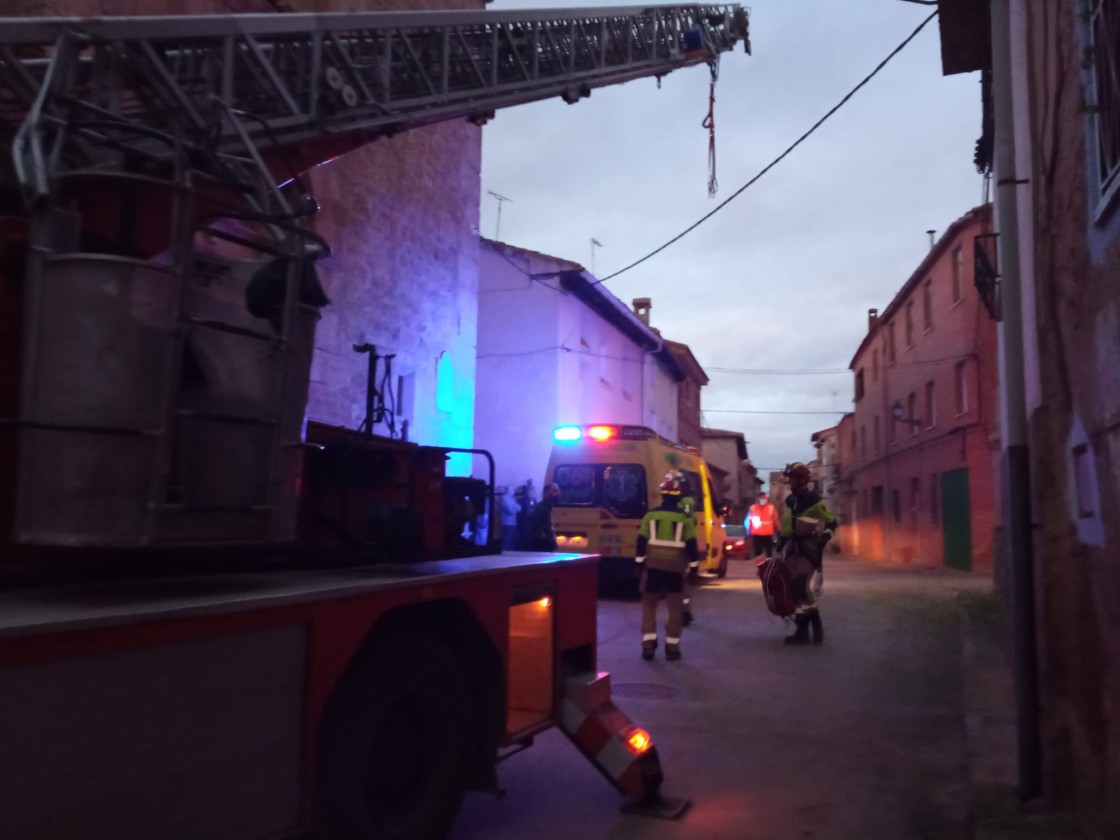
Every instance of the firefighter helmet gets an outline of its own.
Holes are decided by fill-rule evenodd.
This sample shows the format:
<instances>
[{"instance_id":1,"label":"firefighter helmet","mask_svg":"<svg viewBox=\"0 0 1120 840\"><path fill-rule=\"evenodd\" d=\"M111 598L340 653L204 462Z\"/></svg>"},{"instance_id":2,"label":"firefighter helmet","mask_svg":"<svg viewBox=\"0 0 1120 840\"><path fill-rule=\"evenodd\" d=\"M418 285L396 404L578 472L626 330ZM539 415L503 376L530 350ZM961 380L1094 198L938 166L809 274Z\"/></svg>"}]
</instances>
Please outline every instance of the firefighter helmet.
<instances>
[{"instance_id":1,"label":"firefighter helmet","mask_svg":"<svg viewBox=\"0 0 1120 840\"><path fill-rule=\"evenodd\" d=\"M666 473L664 478L661 483L659 488L662 495L679 497L683 494L684 486L683 475L678 471L671 471Z\"/></svg>"},{"instance_id":2,"label":"firefighter helmet","mask_svg":"<svg viewBox=\"0 0 1120 840\"><path fill-rule=\"evenodd\" d=\"M811 476L811 472L808 466L801 462L794 462L788 466L785 472L788 477L792 477L796 475L800 475L808 478Z\"/></svg>"}]
</instances>

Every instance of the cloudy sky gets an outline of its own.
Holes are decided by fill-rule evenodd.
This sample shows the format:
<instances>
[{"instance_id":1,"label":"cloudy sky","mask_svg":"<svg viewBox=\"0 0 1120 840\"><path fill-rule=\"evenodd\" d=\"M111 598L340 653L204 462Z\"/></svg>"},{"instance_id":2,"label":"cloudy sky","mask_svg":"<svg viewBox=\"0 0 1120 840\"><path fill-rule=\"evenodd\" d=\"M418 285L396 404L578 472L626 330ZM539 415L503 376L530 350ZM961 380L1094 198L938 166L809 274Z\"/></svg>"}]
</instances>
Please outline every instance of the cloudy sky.
<instances>
[{"instance_id":1,"label":"cloudy sky","mask_svg":"<svg viewBox=\"0 0 1120 840\"><path fill-rule=\"evenodd\" d=\"M936 18L870 82L788 157L696 230L648 261L605 282L622 301L652 297L651 323L667 337L688 344L712 381L701 393L704 425L744 432L752 462L764 470L812 457L811 432L833 425L852 402L851 356L866 333L868 308L884 308L930 248L927 229L940 231L982 200L983 183L972 165L973 144L980 133L979 74L941 77ZM501 111L484 131L481 233L496 236L498 203L486 190L507 196L500 219L500 240L579 262L602 279L646 255L691 225L754 177L844 97L928 17L933 7L899 0L757 0L750 4L752 56L738 49L722 57L716 92L717 197L708 198L708 133L700 124L707 113L710 75L702 65L665 76L660 90L652 78L598 90L575 106L554 100ZM495 0L490 9L614 4L547 0Z\"/></svg>"}]
</instances>

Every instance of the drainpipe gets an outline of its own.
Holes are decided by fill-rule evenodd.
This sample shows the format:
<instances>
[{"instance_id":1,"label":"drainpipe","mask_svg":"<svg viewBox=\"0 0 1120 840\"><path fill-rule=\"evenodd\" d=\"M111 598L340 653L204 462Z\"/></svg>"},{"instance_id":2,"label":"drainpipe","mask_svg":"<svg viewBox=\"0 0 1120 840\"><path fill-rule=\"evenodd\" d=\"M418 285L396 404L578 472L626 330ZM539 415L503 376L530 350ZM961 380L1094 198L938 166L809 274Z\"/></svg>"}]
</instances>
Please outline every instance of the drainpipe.
<instances>
[{"instance_id":1,"label":"drainpipe","mask_svg":"<svg viewBox=\"0 0 1120 840\"><path fill-rule=\"evenodd\" d=\"M1033 558L1029 445L1025 380L1023 290L1020 268L1019 195L1029 196L1029 180L1017 177L1012 64L1012 31L1013 21L1022 27L1024 10L1019 0L991 0L992 57L992 91L995 121L994 154L1001 293L1000 366L1003 413L1004 455L1002 469L1004 497L1003 518L1011 576L1015 682L1018 726L1019 770L1018 797L1025 801L1039 797L1042 791L1039 682ZM1025 45L1024 32L1018 31L1020 45Z\"/></svg>"}]
</instances>

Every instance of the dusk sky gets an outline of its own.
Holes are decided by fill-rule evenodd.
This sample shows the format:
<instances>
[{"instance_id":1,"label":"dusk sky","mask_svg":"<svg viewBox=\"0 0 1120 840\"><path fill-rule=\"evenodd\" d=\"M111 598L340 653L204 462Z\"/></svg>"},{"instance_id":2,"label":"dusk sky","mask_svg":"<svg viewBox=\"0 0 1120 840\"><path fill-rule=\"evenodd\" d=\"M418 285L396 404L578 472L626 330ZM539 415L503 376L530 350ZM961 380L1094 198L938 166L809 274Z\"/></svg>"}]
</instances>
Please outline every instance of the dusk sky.
<instances>
[{"instance_id":1,"label":"dusk sky","mask_svg":"<svg viewBox=\"0 0 1120 840\"><path fill-rule=\"evenodd\" d=\"M982 200L983 184L972 163L974 143L981 131L979 74L942 77L936 17L901 53L789 156L700 227L656 256L604 284L627 305L636 297L652 298L651 322L665 337L688 344L712 381L701 393L704 426L744 432L751 459L762 472L814 456L809 434L834 424L852 403L852 377L846 368L866 332L868 308L884 308L930 249L929 228L939 233ZM501 111L483 132L481 235L581 263L602 279L660 247L737 191L829 111L920 25L936 7L897 0L758 0L750 5L753 56L737 50L722 57L715 106L718 195L708 198L708 133L701 124L708 111L710 73L702 65L665 76L660 91L653 78L601 89L573 106L554 100ZM607 3L497 0L490 9L611 6ZM506 196L497 231L498 202L486 190Z\"/></svg>"}]
</instances>

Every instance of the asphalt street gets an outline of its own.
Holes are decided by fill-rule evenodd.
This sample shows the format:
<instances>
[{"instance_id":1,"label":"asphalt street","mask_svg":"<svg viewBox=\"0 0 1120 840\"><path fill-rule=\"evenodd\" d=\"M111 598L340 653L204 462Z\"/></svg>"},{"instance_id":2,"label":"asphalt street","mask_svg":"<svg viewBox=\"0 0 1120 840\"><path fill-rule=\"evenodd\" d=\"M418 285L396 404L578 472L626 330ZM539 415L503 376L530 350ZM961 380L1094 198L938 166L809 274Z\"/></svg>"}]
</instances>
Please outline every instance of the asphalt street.
<instances>
[{"instance_id":1,"label":"asphalt street","mask_svg":"<svg viewBox=\"0 0 1120 840\"><path fill-rule=\"evenodd\" d=\"M795 838L826 840L935 840L977 837L976 825L1007 806L1015 778L1014 718L1007 665L999 650L1000 622L990 576L945 570L886 569L858 559L829 554L822 607L827 640L820 646L789 646L781 641L791 628L766 611L752 561L733 561L727 579L707 581L694 597L697 620L683 635L681 662L642 661L639 655L639 605L632 601L602 600L599 611L599 668L611 671L614 702L654 736L666 777L664 791L693 801L683 818L673 821L621 814L619 794L557 729L540 736L532 747L499 765L504 798L469 794L452 840L630 840L737 840Z\"/></svg>"}]
</instances>

